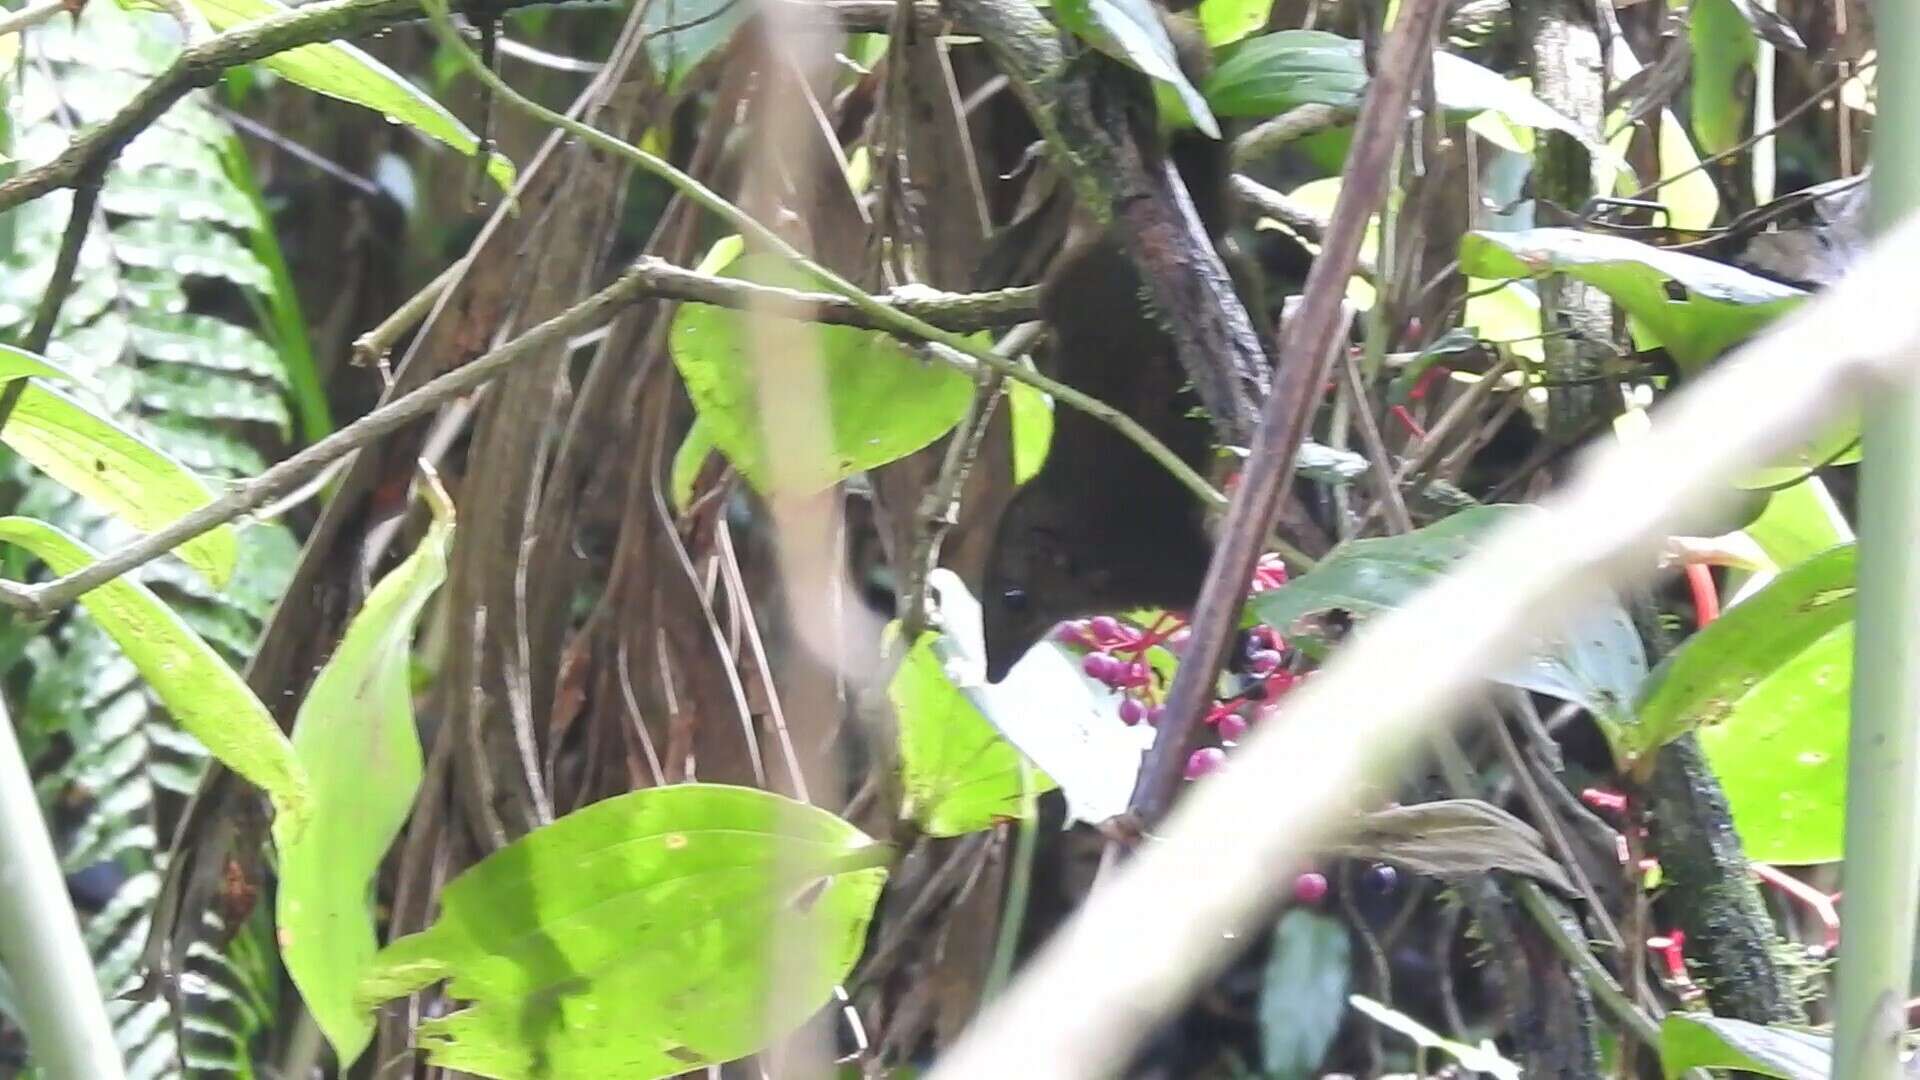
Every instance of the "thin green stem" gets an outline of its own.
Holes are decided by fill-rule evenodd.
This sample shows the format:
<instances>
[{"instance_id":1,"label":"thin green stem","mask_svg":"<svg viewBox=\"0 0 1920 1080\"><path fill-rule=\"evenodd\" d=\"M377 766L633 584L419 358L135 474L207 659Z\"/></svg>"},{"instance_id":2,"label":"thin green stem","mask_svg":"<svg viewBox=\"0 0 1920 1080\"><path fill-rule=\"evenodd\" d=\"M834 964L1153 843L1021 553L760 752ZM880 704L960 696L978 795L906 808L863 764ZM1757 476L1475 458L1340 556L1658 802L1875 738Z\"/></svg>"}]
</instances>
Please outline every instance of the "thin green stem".
<instances>
[{"instance_id":1,"label":"thin green stem","mask_svg":"<svg viewBox=\"0 0 1920 1080\"><path fill-rule=\"evenodd\" d=\"M1020 762L1022 781L1022 814L1016 825L1015 845L1009 869L1009 880L994 952L982 991L982 1002L992 1000L1008 982L1013 970L1031 888L1032 869L1036 858L1039 823L1033 768L1023 757Z\"/></svg>"},{"instance_id":2,"label":"thin green stem","mask_svg":"<svg viewBox=\"0 0 1920 1080\"><path fill-rule=\"evenodd\" d=\"M621 157L668 182L692 202L734 227L745 237L793 262L888 331L916 337L933 345L953 350L1010 378L1034 386L1063 403L1111 425L1134 442L1210 506L1225 505L1225 497L1153 435L1119 410L999 354L965 335L940 328L880 300L832 270L812 260L776 232L671 163L600 130L548 108L518 93L480 60L452 24L445 0L422 0L430 23L441 40L497 98L541 121L571 133L599 149Z\"/></svg>"},{"instance_id":3,"label":"thin green stem","mask_svg":"<svg viewBox=\"0 0 1920 1080\"><path fill-rule=\"evenodd\" d=\"M92 1080L122 1080L123 1067L95 976L24 758L4 707L0 705L0 865L7 879L0 897L0 964L10 977L30 1051L43 1076L86 1077Z\"/></svg>"},{"instance_id":4,"label":"thin green stem","mask_svg":"<svg viewBox=\"0 0 1920 1080\"><path fill-rule=\"evenodd\" d=\"M1902 1076L1899 1058L1912 970L1916 909L1920 895L1920 669L1912 661L1920 642L1920 493L1912 473L1920 452L1920 393L1909 379L1869 395L1863 408L1857 608L1844 844L1845 938L1837 974L1833 1076L1877 1080ZM1883 237L1920 204L1920 116L1905 116L1920 85L1920 9L1906 0L1889 0L1876 5L1883 122L1876 126L1871 225Z\"/></svg>"}]
</instances>

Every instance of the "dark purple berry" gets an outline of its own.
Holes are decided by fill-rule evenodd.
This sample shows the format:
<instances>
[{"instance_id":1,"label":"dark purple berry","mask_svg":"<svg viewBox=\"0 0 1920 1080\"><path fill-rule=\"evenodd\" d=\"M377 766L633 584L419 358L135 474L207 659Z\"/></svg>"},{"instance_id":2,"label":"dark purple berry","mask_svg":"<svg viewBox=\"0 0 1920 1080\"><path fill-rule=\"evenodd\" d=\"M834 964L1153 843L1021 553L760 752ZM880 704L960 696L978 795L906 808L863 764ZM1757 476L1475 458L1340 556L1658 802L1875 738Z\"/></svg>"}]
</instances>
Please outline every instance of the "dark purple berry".
<instances>
[{"instance_id":1,"label":"dark purple berry","mask_svg":"<svg viewBox=\"0 0 1920 1080\"><path fill-rule=\"evenodd\" d=\"M1166 707L1162 704L1156 704L1149 709L1146 716L1147 723L1151 726L1157 726L1163 717Z\"/></svg>"},{"instance_id":2,"label":"dark purple berry","mask_svg":"<svg viewBox=\"0 0 1920 1080\"><path fill-rule=\"evenodd\" d=\"M1122 700L1118 708L1118 715L1122 722L1130 726L1138 724L1148 716L1148 709L1136 698L1129 697Z\"/></svg>"},{"instance_id":3,"label":"dark purple berry","mask_svg":"<svg viewBox=\"0 0 1920 1080\"><path fill-rule=\"evenodd\" d=\"M1398 872L1393 866L1383 863L1375 863L1362 874L1361 885L1369 892L1377 896L1386 896L1394 891L1398 883Z\"/></svg>"}]
</instances>

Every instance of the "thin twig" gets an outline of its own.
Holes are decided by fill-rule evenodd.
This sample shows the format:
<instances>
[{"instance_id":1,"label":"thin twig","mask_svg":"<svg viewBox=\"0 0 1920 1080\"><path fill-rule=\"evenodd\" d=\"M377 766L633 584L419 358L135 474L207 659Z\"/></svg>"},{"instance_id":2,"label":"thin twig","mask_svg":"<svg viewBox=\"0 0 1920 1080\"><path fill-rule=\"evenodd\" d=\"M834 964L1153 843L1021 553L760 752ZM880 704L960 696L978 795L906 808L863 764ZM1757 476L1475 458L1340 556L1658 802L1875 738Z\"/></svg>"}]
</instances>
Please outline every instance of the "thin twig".
<instances>
[{"instance_id":1,"label":"thin twig","mask_svg":"<svg viewBox=\"0 0 1920 1080\"><path fill-rule=\"evenodd\" d=\"M1354 118L1355 111L1352 107L1310 103L1298 106L1279 116L1263 122L1236 139L1232 148L1232 158L1236 166L1243 166L1271 155L1288 144L1302 138L1346 124Z\"/></svg>"},{"instance_id":2,"label":"thin twig","mask_svg":"<svg viewBox=\"0 0 1920 1080\"><path fill-rule=\"evenodd\" d=\"M1191 620L1192 637L1169 694L1165 712L1130 801L1129 813L1139 827L1147 827L1166 812L1182 773L1190 740L1225 657L1253 571L1293 473L1293 465L1348 320L1343 295L1368 222L1384 197L1391 176L1388 171L1414 86L1430 60L1432 36L1443 5L1436 0L1413 0L1402 5L1356 126L1339 201L1305 286L1301 314L1285 326L1277 388L1264 410L1252 453L1230 505Z\"/></svg>"},{"instance_id":3,"label":"thin twig","mask_svg":"<svg viewBox=\"0 0 1920 1080\"><path fill-rule=\"evenodd\" d=\"M19 10L7 13L0 21L0 36L20 32L47 21L64 12L78 13L85 0L37 0Z\"/></svg>"},{"instance_id":4,"label":"thin twig","mask_svg":"<svg viewBox=\"0 0 1920 1080\"><path fill-rule=\"evenodd\" d=\"M756 244L781 255L845 299L887 331L922 338L934 346L947 348L1013 378L1040 387L1060 401L1110 424L1168 470L1206 504L1217 505L1225 501L1193 468L1130 417L1068 386L1040 376L963 334L939 328L908 312L890 306L836 272L806 256L788 240L671 163L596 128L563 115L520 94L484 65L452 25L446 0L423 0L432 26L444 44L460 58L471 73L507 103L538 120L564 130L606 152L619 156L669 183L693 203L720 218Z\"/></svg>"},{"instance_id":5,"label":"thin twig","mask_svg":"<svg viewBox=\"0 0 1920 1080\"><path fill-rule=\"evenodd\" d=\"M375 327L355 339L352 346L352 362L357 365L378 363L387 358L400 338L424 319L447 289L460 279L467 269L469 259L464 258L455 261Z\"/></svg>"},{"instance_id":6,"label":"thin twig","mask_svg":"<svg viewBox=\"0 0 1920 1080\"><path fill-rule=\"evenodd\" d=\"M39 354L46 352L56 328L60 311L73 286L77 266L85 240L91 228L103 178L97 168L80 181L74 188L69 216L53 268L34 321L22 346L28 351ZM10 381L0 396L0 431L4 427L27 387L29 380L21 378Z\"/></svg>"}]
</instances>

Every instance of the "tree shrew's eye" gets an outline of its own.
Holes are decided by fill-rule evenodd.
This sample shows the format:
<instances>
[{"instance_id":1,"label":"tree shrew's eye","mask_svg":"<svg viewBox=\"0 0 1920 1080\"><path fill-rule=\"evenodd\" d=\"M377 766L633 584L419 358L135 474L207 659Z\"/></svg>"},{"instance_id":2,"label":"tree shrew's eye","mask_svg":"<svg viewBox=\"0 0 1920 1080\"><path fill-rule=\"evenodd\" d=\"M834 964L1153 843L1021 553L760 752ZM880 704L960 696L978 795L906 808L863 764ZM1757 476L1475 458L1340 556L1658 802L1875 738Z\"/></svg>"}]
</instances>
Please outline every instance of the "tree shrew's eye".
<instances>
[{"instance_id":1,"label":"tree shrew's eye","mask_svg":"<svg viewBox=\"0 0 1920 1080\"><path fill-rule=\"evenodd\" d=\"M1017 587L1011 587L1004 590L1000 596L1007 609L1015 613L1022 613L1028 608L1028 596L1025 590Z\"/></svg>"}]
</instances>

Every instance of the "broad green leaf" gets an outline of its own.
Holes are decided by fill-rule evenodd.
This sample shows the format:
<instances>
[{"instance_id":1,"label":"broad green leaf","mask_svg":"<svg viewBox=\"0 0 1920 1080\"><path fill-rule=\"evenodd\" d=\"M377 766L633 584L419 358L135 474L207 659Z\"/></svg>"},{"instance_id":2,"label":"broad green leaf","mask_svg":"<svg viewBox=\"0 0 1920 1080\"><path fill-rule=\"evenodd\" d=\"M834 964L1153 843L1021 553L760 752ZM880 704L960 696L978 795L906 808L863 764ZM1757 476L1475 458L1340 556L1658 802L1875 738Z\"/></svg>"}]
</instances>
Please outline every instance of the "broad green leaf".
<instances>
[{"instance_id":1,"label":"broad green leaf","mask_svg":"<svg viewBox=\"0 0 1920 1080\"><path fill-rule=\"evenodd\" d=\"M1321 30L1288 30L1265 34L1238 44L1207 79L1203 90L1207 101L1220 116L1273 117L1305 103L1357 108L1368 83L1360 41ZM1435 92L1443 110L1470 115L1493 110L1519 126L1561 131L1581 141L1597 154L1608 157L1613 153L1576 123L1509 79L1467 59L1444 51L1433 54Z\"/></svg>"},{"instance_id":2,"label":"broad green leaf","mask_svg":"<svg viewBox=\"0 0 1920 1080\"><path fill-rule=\"evenodd\" d=\"M1752 94L1751 75L1757 54L1757 44L1753 28L1729 0L1693 0L1689 7L1689 33L1692 55L1690 108L1693 131L1702 151L1710 155L1727 153L1743 139L1748 102Z\"/></svg>"},{"instance_id":3,"label":"broad green leaf","mask_svg":"<svg viewBox=\"0 0 1920 1080\"><path fill-rule=\"evenodd\" d=\"M1404 604L1412 595L1434 583L1482 544L1493 529L1516 514L1539 512L1533 507L1502 504L1471 508L1403 536L1354 541L1337 548L1314 569L1279 588L1260 593L1248 602L1255 615L1284 632L1302 618L1333 610L1348 612L1357 622ZM1541 641L1528 659L1514 669L1495 675L1497 681L1576 702L1589 709L1609 732L1631 721L1624 712L1646 676L1645 652L1629 618L1617 603L1610 601L1593 609L1561 634Z\"/></svg>"},{"instance_id":4,"label":"broad green leaf","mask_svg":"<svg viewBox=\"0 0 1920 1080\"><path fill-rule=\"evenodd\" d=\"M392 121L405 124L465 155L472 156L479 148L478 137L447 110L406 79L355 46L337 41L311 44L274 54L259 63L305 89L377 111ZM189 0L215 30L221 32L295 11L277 0ZM486 171L504 191L512 188L516 171L511 161L496 151L490 155Z\"/></svg>"},{"instance_id":5,"label":"broad green leaf","mask_svg":"<svg viewBox=\"0 0 1920 1080\"><path fill-rule=\"evenodd\" d=\"M1029 385L1015 382L1010 385L1007 397L1011 428L1013 481L1017 487L1034 477L1043 467L1049 451L1054 428L1053 404L1049 396Z\"/></svg>"},{"instance_id":6,"label":"broad green leaf","mask_svg":"<svg viewBox=\"0 0 1920 1080\"><path fill-rule=\"evenodd\" d=\"M930 836L954 836L990 828L998 823L1030 817L1033 797L1056 786L995 729L953 682L932 645L940 635L929 630L908 650L888 689L898 719L904 800L902 811Z\"/></svg>"},{"instance_id":7,"label":"broad green leaf","mask_svg":"<svg viewBox=\"0 0 1920 1080\"><path fill-rule=\"evenodd\" d=\"M894 461L930 444L961 421L973 396L973 382L958 370L916 357L891 336L875 331L753 316L747 312L691 303L680 306L670 330L670 350L700 417L714 443L758 491L817 492L856 473ZM819 366L796 375L819 387L831 431L810 433L821 446L822 454L799 448L780 428L797 420L784 401L763 402L757 374L763 365ZM779 260L751 256L731 263L727 276L795 287L818 287ZM764 344L772 336L792 346L770 351Z\"/></svg>"},{"instance_id":8,"label":"broad green leaf","mask_svg":"<svg viewBox=\"0 0 1920 1080\"><path fill-rule=\"evenodd\" d=\"M1728 265L1610 235L1562 228L1546 228L1512 232L1474 232L1461 239L1461 266L1464 273L1483 278L1514 278L1561 272L1598 288L1619 304L1638 327L1665 348L1683 368L1697 368L1749 336L1802 301L1807 294Z\"/></svg>"},{"instance_id":9,"label":"broad green leaf","mask_svg":"<svg viewBox=\"0 0 1920 1080\"><path fill-rule=\"evenodd\" d=\"M1195 127L1211 138L1220 138L1220 130L1206 99L1182 71L1173 43L1152 0L1055 0L1054 9L1063 26L1098 50L1162 83L1175 93Z\"/></svg>"},{"instance_id":10,"label":"broad green leaf","mask_svg":"<svg viewBox=\"0 0 1920 1080\"><path fill-rule=\"evenodd\" d=\"M1272 1080L1313 1080L1322 1075L1320 1067L1342 1023L1351 974L1349 930L1343 921L1302 907L1294 907L1279 919L1261 990L1259 1016L1264 1075Z\"/></svg>"},{"instance_id":11,"label":"broad green leaf","mask_svg":"<svg viewBox=\"0 0 1920 1080\"><path fill-rule=\"evenodd\" d=\"M308 780L287 739L256 695L204 640L146 586L125 575L84 594L79 601L96 623L114 640L181 727L201 742L217 759L266 793L276 809L275 830L282 836L295 836L305 827L312 801ZM98 560L96 551L46 522L20 517L0 518L0 541L24 547L58 574L74 573Z\"/></svg>"},{"instance_id":12,"label":"broad green leaf","mask_svg":"<svg viewBox=\"0 0 1920 1080\"><path fill-rule=\"evenodd\" d=\"M1694 1068L1728 1069L1788 1080L1827 1080L1831 1072L1831 1037L1809 1031L1694 1013L1673 1012L1661 1021L1659 1056L1666 1078L1678 1080Z\"/></svg>"},{"instance_id":13,"label":"broad green leaf","mask_svg":"<svg viewBox=\"0 0 1920 1080\"><path fill-rule=\"evenodd\" d=\"M284 966L343 1066L351 1065L364 1051L374 1033L373 1017L356 1006L355 989L378 950L371 892L382 860L407 818L422 778L422 753L413 714L409 673L413 635L422 609L446 576L446 559L454 527L451 511L437 498L429 498L436 517L417 550L373 589L301 704L292 734L293 753L308 775L316 815L300 837L280 844L277 931Z\"/></svg>"},{"instance_id":14,"label":"broad green leaf","mask_svg":"<svg viewBox=\"0 0 1920 1080\"><path fill-rule=\"evenodd\" d=\"M1356 994L1349 997L1349 1004L1374 1021L1408 1038L1422 1048L1442 1051L1453 1057L1469 1070L1487 1074L1498 1080L1521 1080L1521 1071L1516 1064L1500 1056L1489 1039L1476 1047L1442 1037L1407 1015L1364 996Z\"/></svg>"},{"instance_id":15,"label":"broad green leaf","mask_svg":"<svg viewBox=\"0 0 1920 1080\"><path fill-rule=\"evenodd\" d=\"M212 501L214 495L198 477L157 448L52 387L30 383L0 432L0 439L40 471L142 531L153 532ZM218 586L227 583L238 557L238 536L230 526L220 526L181 545L174 553Z\"/></svg>"},{"instance_id":16,"label":"broad green leaf","mask_svg":"<svg viewBox=\"0 0 1920 1080\"><path fill-rule=\"evenodd\" d=\"M434 1064L489 1077L669 1077L754 1053L824 1006L859 955L892 852L826 811L759 790L710 784L680 784L619 795L580 809L517 840L459 875L443 889L437 922L384 948L360 988L363 1007L448 979L447 995L465 1007L420 1024L418 1039ZM773 997L776 934L781 944L778 998Z\"/></svg>"},{"instance_id":17,"label":"broad green leaf","mask_svg":"<svg viewBox=\"0 0 1920 1080\"><path fill-rule=\"evenodd\" d=\"M1270 16L1273 0L1202 0L1196 11L1207 45L1217 48L1240 40L1264 27Z\"/></svg>"},{"instance_id":18,"label":"broad green leaf","mask_svg":"<svg viewBox=\"0 0 1920 1080\"><path fill-rule=\"evenodd\" d=\"M1855 600L1854 546L1836 547L1793 567L1690 638L1650 675L1638 709L1637 752L1647 752L1687 731L1698 729L1700 743L1725 790L1732 815L1750 857L1764 863L1806 864L1838 860L1841 849Z\"/></svg>"},{"instance_id":19,"label":"broad green leaf","mask_svg":"<svg viewBox=\"0 0 1920 1080\"><path fill-rule=\"evenodd\" d=\"M946 678L998 732L1062 790L1071 819L1099 824L1125 811L1139 772L1141 756L1151 742L1153 730L1145 725L1129 727L1118 718L1119 695L1086 677L1079 662L1051 640L1035 645L998 684L986 683L981 607L958 575L942 567L929 575L929 587L938 602L940 634L928 643Z\"/></svg>"}]
</instances>

